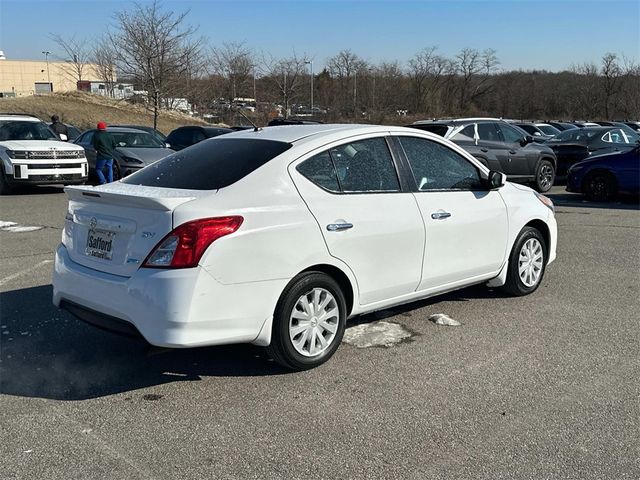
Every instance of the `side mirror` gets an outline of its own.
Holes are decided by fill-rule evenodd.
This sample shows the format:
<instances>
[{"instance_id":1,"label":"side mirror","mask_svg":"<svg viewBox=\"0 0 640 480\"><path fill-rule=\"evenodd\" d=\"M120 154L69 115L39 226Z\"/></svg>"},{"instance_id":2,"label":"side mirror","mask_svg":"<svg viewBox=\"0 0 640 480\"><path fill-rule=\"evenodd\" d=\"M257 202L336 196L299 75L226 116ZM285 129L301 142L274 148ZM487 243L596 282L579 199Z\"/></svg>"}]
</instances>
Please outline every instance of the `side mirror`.
<instances>
[{"instance_id":1,"label":"side mirror","mask_svg":"<svg viewBox=\"0 0 640 480\"><path fill-rule=\"evenodd\" d=\"M532 135L526 135L520 142L521 145L524 146L528 144L532 143L535 141Z\"/></svg>"},{"instance_id":2,"label":"side mirror","mask_svg":"<svg viewBox=\"0 0 640 480\"><path fill-rule=\"evenodd\" d=\"M67 135L66 135L62 133L60 133L59 136L60 140L63 141L68 141L68 139Z\"/></svg>"},{"instance_id":3,"label":"side mirror","mask_svg":"<svg viewBox=\"0 0 640 480\"><path fill-rule=\"evenodd\" d=\"M490 190L502 188L506 183L506 175L501 172L491 170L488 175L487 180L488 186Z\"/></svg>"},{"instance_id":4,"label":"side mirror","mask_svg":"<svg viewBox=\"0 0 640 480\"><path fill-rule=\"evenodd\" d=\"M536 131L533 135L536 136L542 136L541 133Z\"/></svg>"},{"instance_id":5,"label":"side mirror","mask_svg":"<svg viewBox=\"0 0 640 480\"><path fill-rule=\"evenodd\" d=\"M171 145L169 143L165 143L165 148L171 148Z\"/></svg>"}]
</instances>

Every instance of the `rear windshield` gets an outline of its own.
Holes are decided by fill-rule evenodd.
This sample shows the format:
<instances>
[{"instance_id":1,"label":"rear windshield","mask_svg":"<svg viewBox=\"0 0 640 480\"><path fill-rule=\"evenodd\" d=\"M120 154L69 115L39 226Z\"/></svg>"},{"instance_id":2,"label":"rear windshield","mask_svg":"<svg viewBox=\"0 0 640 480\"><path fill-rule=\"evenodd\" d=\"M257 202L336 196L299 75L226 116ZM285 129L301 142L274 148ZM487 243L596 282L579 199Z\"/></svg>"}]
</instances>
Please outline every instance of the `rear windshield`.
<instances>
[{"instance_id":1,"label":"rear windshield","mask_svg":"<svg viewBox=\"0 0 640 480\"><path fill-rule=\"evenodd\" d=\"M183 189L210 190L219 189L231 185L290 148L291 144L283 142L266 140L241 138L233 139L215 138L206 140L164 158L125 178L122 183L147 186Z\"/></svg>"}]
</instances>

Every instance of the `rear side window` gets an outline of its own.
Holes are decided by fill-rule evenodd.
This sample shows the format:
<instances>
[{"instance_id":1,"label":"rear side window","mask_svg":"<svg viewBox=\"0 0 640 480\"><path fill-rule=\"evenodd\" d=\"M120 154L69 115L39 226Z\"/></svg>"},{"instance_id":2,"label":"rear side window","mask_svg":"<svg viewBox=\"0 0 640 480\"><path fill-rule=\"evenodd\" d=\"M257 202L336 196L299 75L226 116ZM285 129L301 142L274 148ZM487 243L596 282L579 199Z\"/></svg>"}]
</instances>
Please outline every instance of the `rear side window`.
<instances>
[{"instance_id":1,"label":"rear side window","mask_svg":"<svg viewBox=\"0 0 640 480\"><path fill-rule=\"evenodd\" d=\"M172 132L167 139L170 144L181 145L191 145L192 135L193 135L191 129L179 129Z\"/></svg>"},{"instance_id":2,"label":"rear side window","mask_svg":"<svg viewBox=\"0 0 640 480\"><path fill-rule=\"evenodd\" d=\"M336 173L330 154L327 152L323 152L308 159L298 166L297 170L310 181L332 192L339 192L340 189Z\"/></svg>"},{"instance_id":3,"label":"rear side window","mask_svg":"<svg viewBox=\"0 0 640 480\"><path fill-rule=\"evenodd\" d=\"M212 190L223 188L232 184L243 178L272 159L291 148L291 144L283 142L253 139L233 139L215 138L203 141L189 148L166 157L123 179L123 183L147 186L183 189Z\"/></svg>"},{"instance_id":4,"label":"rear side window","mask_svg":"<svg viewBox=\"0 0 640 480\"><path fill-rule=\"evenodd\" d=\"M496 128L494 123L480 123L477 125L478 135L479 139L482 140L498 142L502 141Z\"/></svg>"},{"instance_id":5,"label":"rear side window","mask_svg":"<svg viewBox=\"0 0 640 480\"><path fill-rule=\"evenodd\" d=\"M330 149L306 160L296 168L300 173L315 184L329 191L345 193L384 192L397 192L401 190L391 154L384 138L374 138L341 145Z\"/></svg>"}]
</instances>

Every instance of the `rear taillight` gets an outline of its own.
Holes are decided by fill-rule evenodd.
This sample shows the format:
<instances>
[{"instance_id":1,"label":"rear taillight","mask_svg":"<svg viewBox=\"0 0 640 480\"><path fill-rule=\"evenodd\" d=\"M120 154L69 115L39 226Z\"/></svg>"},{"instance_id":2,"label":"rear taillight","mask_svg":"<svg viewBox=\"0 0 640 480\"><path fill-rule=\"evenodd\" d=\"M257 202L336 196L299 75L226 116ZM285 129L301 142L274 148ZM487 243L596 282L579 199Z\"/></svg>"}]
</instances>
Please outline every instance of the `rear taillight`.
<instances>
[{"instance_id":1,"label":"rear taillight","mask_svg":"<svg viewBox=\"0 0 640 480\"><path fill-rule=\"evenodd\" d=\"M177 227L160 241L147 258L142 266L152 268L190 268L196 266L209 245L217 239L234 232L240 227L244 217L238 216L221 217L200 219L185 223Z\"/></svg>"}]
</instances>

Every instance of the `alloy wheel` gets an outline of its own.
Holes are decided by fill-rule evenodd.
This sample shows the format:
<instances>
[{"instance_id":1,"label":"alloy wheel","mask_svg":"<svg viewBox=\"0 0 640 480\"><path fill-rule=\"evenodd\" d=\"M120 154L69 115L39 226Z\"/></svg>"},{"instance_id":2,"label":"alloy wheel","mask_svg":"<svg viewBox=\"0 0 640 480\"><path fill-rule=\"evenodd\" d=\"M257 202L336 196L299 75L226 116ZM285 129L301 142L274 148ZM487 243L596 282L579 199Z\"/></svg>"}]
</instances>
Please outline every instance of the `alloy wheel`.
<instances>
[{"instance_id":1,"label":"alloy wheel","mask_svg":"<svg viewBox=\"0 0 640 480\"><path fill-rule=\"evenodd\" d=\"M546 190L552 186L553 179L554 175L553 169L549 164L545 164L540 168L539 175L539 184L542 189Z\"/></svg>"}]
</instances>

